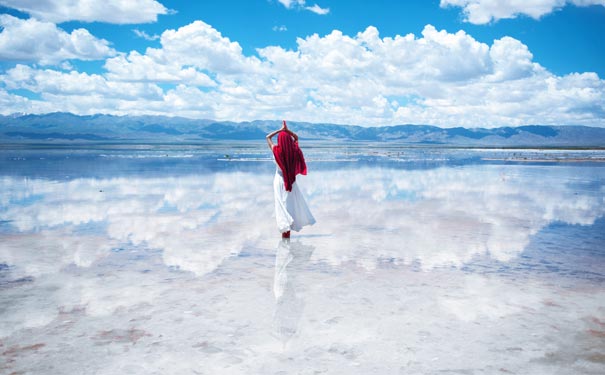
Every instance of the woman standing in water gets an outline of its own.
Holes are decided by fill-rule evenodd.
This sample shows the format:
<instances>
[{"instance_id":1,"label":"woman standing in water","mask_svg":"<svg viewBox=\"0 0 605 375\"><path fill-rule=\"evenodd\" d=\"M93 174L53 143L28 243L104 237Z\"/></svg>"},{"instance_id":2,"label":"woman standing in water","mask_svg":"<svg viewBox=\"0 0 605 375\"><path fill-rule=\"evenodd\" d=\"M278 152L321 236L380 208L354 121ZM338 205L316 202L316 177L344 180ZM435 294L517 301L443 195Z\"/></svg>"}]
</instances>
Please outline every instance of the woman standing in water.
<instances>
[{"instance_id":1,"label":"woman standing in water","mask_svg":"<svg viewBox=\"0 0 605 375\"><path fill-rule=\"evenodd\" d=\"M284 119L282 128L271 133L266 136L267 142L272 151L277 164L276 173L274 179L274 187L276 218L278 230L282 233L282 238L290 238L290 231L293 230L299 232L304 226L314 224L315 220L307 205L303 196L296 183L296 174L307 175L306 165L303 154L298 145L298 136L288 128ZM272 137L278 134L278 142L276 146L273 142Z\"/></svg>"}]
</instances>

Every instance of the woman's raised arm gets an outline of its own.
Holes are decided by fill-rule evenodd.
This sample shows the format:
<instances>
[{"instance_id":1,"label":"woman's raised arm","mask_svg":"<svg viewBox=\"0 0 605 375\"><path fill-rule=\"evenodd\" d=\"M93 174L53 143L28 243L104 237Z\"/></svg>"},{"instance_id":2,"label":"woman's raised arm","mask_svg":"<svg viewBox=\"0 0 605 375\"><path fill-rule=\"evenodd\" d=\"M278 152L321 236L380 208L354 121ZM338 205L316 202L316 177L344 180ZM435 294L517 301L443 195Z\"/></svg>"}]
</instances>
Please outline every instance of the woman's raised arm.
<instances>
[{"instance_id":1,"label":"woman's raised arm","mask_svg":"<svg viewBox=\"0 0 605 375\"><path fill-rule=\"evenodd\" d=\"M274 131L268 134L266 137L267 142L270 149L273 149L274 144L271 138L281 131L281 129Z\"/></svg>"},{"instance_id":2,"label":"woman's raised arm","mask_svg":"<svg viewBox=\"0 0 605 375\"><path fill-rule=\"evenodd\" d=\"M283 120L283 122L282 129L292 136L293 137L295 142L298 142L298 138L297 134L296 134L288 128L285 120Z\"/></svg>"},{"instance_id":3,"label":"woman's raised arm","mask_svg":"<svg viewBox=\"0 0 605 375\"><path fill-rule=\"evenodd\" d=\"M278 133L282 131L284 131L291 135L294 139L295 142L298 142L298 138L297 134L296 134L288 128L285 120L283 120L283 123L281 128L270 133L266 136L266 138L268 145L270 149L273 149L274 145L272 138L274 136Z\"/></svg>"},{"instance_id":4,"label":"woman's raised arm","mask_svg":"<svg viewBox=\"0 0 605 375\"><path fill-rule=\"evenodd\" d=\"M298 138L297 134L296 134L292 131L289 129L285 130L293 137L295 142L298 142Z\"/></svg>"}]
</instances>

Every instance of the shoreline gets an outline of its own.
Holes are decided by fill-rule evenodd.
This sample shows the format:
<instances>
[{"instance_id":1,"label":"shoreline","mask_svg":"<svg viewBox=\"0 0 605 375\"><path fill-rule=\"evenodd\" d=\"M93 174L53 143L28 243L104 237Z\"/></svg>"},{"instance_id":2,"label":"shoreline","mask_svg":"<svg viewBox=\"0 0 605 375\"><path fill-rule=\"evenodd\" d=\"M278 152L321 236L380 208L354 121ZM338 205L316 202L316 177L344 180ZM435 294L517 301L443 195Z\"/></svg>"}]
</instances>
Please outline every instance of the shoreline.
<instances>
[{"instance_id":1,"label":"shoreline","mask_svg":"<svg viewBox=\"0 0 605 375\"><path fill-rule=\"evenodd\" d=\"M547 162L556 163L567 162L571 163L584 162L605 162L605 158L581 158L559 159L558 158L552 159L548 159L542 158L538 159L528 158L481 158L481 160L490 161L500 161L523 162Z\"/></svg>"},{"instance_id":2,"label":"shoreline","mask_svg":"<svg viewBox=\"0 0 605 375\"><path fill-rule=\"evenodd\" d=\"M605 145L596 145L592 146L582 145L564 145L542 146L520 145L505 146L501 145L486 146L482 145L458 145L436 144L423 144L388 142L324 140L304 140L304 147L309 149L334 148L351 148L362 147L370 149L383 149L387 150L406 149L466 150L473 151L605 151ZM136 148L140 150L167 147L185 147L196 148L200 147L221 148L227 146L234 148L267 147L264 139L253 140L206 140L198 142L151 142L139 141L109 142L6 142L0 142L0 150L23 149L81 149L110 148L121 149Z\"/></svg>"}]
</instances>

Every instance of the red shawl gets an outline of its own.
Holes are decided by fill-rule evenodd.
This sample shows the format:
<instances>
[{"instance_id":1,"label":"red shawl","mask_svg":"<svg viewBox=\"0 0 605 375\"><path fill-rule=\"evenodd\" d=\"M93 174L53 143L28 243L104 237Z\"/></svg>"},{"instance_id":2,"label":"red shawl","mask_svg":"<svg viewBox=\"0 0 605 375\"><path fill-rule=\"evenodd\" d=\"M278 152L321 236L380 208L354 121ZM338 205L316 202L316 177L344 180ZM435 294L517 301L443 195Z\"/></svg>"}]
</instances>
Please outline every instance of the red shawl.
<instances>
[{"instance_id":1,"label":"red shawl","mask_svg":"<svg viewBox=\"0 0 605 375\"><path fill-rule=\"evenodd\" d=\"M307 175L307 170L305 160L303 154L298 145L288 133L284 131L278 132L278 143L272 150L276 161L282 171L285 187L287 191L291 191L292 185L295 181L297 174Z\"/></svg>"}]
</instances>

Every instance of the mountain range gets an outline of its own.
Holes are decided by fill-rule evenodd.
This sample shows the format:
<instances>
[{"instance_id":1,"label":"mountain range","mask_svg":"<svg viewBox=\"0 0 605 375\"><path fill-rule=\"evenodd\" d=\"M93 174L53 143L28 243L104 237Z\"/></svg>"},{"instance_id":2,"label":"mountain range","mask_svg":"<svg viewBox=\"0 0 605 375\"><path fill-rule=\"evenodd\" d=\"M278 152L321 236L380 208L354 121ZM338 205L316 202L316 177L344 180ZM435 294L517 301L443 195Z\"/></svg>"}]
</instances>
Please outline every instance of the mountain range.
<instances>
[{"instance_id":1,"label":"mountain range","mask_svg":"<svg viewBox=\"0 0 605 375\"><path fill-rule=\"evenodd\" d=\"M0 143L74 143L92 142L159 143L191 143L221 140L262 140L267 133L281 126L281 120L259 120L248 122L217 121L161 116L119 116L99 114L83 116L60 112L56 113L0 116ZM302 138L306 140L381 142L415 145L495 147L605 147L605 128L570 125L532 125L513 127L483 128L468 128L460 127L448 128L426 125L403 125L368 127L322 123L289 122L290 127Z\"/></svg>"}]
</instances>

